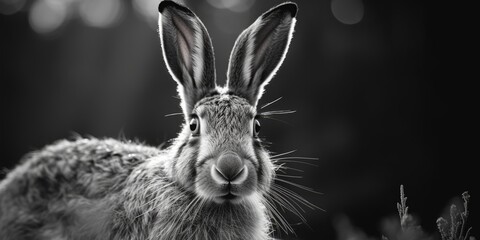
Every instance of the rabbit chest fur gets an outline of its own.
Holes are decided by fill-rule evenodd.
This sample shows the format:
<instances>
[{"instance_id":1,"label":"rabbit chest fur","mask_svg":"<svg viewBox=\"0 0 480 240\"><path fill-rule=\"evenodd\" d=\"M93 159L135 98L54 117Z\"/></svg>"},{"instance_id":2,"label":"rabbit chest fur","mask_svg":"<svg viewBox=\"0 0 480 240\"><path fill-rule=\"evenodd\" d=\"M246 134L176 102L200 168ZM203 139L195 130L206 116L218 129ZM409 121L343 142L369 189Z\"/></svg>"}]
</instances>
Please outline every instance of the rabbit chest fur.
<instances>
[{"instance_id":1,"label":"rabbit chest fur","mask_svg":"<svg viewBox=\"0 0 480 240\"><path fill-rule=\"evenodd\" d=\"M110 139L80 138L73 140L62 140L30 154L0 182L0 239L158 239L271 239L272 226L267 197L275 174L275 165L271 160L258 135L260 125L256 107L265 87L283 62L292 36L297 8L294 3L285 3L271 9L262 15L238 37L230 57L226 87L217 86L211 40L202 22L190 9L171 1L162 1L159 6L159 30L163 56L169 72L177 84L185 121L178 136L166 150L135 142Z\"/></svg>"}]
</instances>

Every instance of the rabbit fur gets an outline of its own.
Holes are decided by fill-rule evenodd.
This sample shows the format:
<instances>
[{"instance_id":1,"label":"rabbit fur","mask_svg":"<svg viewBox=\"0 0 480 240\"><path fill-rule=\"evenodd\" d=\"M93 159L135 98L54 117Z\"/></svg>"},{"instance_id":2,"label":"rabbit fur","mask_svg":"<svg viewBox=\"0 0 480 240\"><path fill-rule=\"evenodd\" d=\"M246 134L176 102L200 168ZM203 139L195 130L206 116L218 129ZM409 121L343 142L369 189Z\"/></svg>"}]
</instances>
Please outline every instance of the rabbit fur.
<instances>
[{"instance_id":1,"label":"rabbit fur","mask_svg":"<svg viewBox=\"0 0 480 240\"><path fill-rule=\"evenodd\" d=\"M263 88L271 79L283 61L292 36L297 8L294 3L284 3L267 11L238 37L231 55L225 88L217 86L211 40L203 24L190 9L171 1L162 1L159 6L159 30L163 54L168 70L177 83L185 120L181 131L169 148L162 149L131 141L110 139L80 138L59 141L27 155L0 183L0 239L132 239L271 239L272 226L265 199L274 176L274 166L255 131L257 103L263 92ZM240 157L243 164L241 182L219 182L218 177L214 178L215 162L224 153Z\"/></svg>"}]
</instances>

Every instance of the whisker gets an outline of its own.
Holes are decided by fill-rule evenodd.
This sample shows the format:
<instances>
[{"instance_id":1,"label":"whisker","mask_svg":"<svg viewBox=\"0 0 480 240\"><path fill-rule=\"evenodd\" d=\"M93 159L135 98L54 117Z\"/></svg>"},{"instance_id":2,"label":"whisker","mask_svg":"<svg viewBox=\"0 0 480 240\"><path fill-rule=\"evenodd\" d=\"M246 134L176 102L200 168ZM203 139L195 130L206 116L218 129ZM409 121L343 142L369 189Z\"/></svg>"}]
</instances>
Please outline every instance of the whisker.
<instances>
[{"instance_id":1,"label":"whisker","mask_svg":"<svg viewBox=\"0 0 480 240\"><path fill-rule=\"evenodd\" d=\"M306 206L313 210L316 209L320 210L325 211L325 210L321 208L310 202L295 192L283 186L276 184L275 185L276 190L280 191L284 194L289 196L294 199L300 202Z\"/></svg>"},{"instance_id":2,"label":"whisker","mask_svg":"<svg viewBox=\"0 0 480 240\"><path fill-rule=\"evenodd\" d=\"M297 112L294 110L275 110L273 111L263 112L257 115L263 117L265 116L276 115L278 115L291 114Z\"/></svg>"},{"instance_id":3,"label":"whisker","mask_svg":"<svg viewBox=\"0 0 480 240\"><path fill-rule=\"evenodd\" d=\"M290 181L278 178L274 179L284 183L294 186L306 191L317 194L323 195L323 193L319 192L316 191L311 188L295 183L294 183Z\"/></svg>"},{"instance_id":4,"label":"whisker","mask_svg":"<svg viewBox=\"0 0 480 240\"><path fill-rule=\"evenodd\" d=\"M286 170L282 168L278 167L274 168L274 170L275 173L278 172L282 173L287 174Z\"/></svg>"},{"instance_id":5,"label":"whisker","mask_svg":"<svg viewBox=\"0 0 480 240\"><path fill-rule=\"evenodd\" d=\"M276 176L291 178L293 178L300 179L304 177L302 176L294 175L280 174L276 174Z\"/></svg>"},{"instance_id":6,"label":"whisker","mask_svg":"<svg viewBox=\"0 0 480 240\"><path fill-rule=\"evenodd\" d=\"M278 198L277 201L280 201L284 202L290 206L291 207L288 207L284 206L287 210L293 213L301 218L303 218L303 217L300 212L296 209L296 207L292 205L292 203L285 198L281 192L277 191L277 189L273 190L272 188L272 195L274 198ZM305 213L305 211L296 201L292 201L301 211ZM290 196L286 195L284 195L288 197ZM281 205L283 206L283 204ZM303 219L302 220L303 222Z\"/></svg>"},{"instance_id":7,"label":"whisker","mask_svg":"<svg viewBox=\"0 0 480 240\"><path fill-rule=\"evenodd\" d=\"M302 172L303 173L304 171L300 169L295 168L287 166L284 165L287 163L282 163L275 166L277 171L278 170L284 172L286 172L283 170L290 170L298 172Z\"/></svg>"},{"instance_id":8,"label":"whisker","mask_svg":"<svg viewBox=\"0 0 480 240\"><path fill-rule=\"evenodd\" d=\"M268 119L269 119L283 123L291 126L291 124L285 121L275 118L274 118L267 116L263 116L263 118Z\"/></svg>"},{"instance_id":9,"label":"whisker","mask_svg":"<svg viewBox=\"0 0 480 240\"><path fill-rule=\"evenodd\" d=\"M183 221L181 220L185 220L185 216L188 216L189 211L190 212L189 208L191 207L191 203L195 202L196 201L192 201L187 207L188 208L180 210L183 212L180 214L175 214L173 219L171 220L172 224L172 226L177 226ZM177 209L176 211L178 212L179 210ZM177 223L178 221L178 225Z\"/></svg>"},{"instance_id":10,"label":"whisker","mask_svg":"<svg viewBox=\"0 0 480 240\"><path fill-rule=\"evenodd\" d=\"M196 218L198 214L199 208L196 208L197 204L202 201L196 194L194 198L192 201L186 208L184 211L184 216L192 216L192 219L196 219Z\"/></svg>"},{"instance_id":11,"label":"whisker","mask_svg":"<svg viewBox=\"0 0 480 240\"><path fill-rule=\"evenodd\" d=\"M318 165L307 162L295 160L291 160L284 159L280 160L279 159L278 161L286 163L295 163L302 164L315 167L318 167ZM275 162L278 160L274 160L272 160Z\"/></svg>"},{"instance_id":12,"label":"whisker","mask_svg":"<svg viewBox=\"0 0 480 240\"><path fill-rule=\"evenodd\" d=\"M289 208L289 210L293 213L298 217L299 217L302 222L308 227L311 229L310 225L308 224L306 219L303 216L296 208L292 206L295 211L291 211ZM298 204L294 201L292 201L298 208L305 213L306 211ZM291 204L288 200L288 199L282 197L281 194L274 193L276 194L280 197L285 201L291 205ZM309 202L305 200L308 204ZM300 202L301 203L305 204L306 203ZM287 194L286 196L288 196Z\"/></svg>"},{"instance_id":13,"label":"whisker","mask_svg":"<svg viewBox=\"0 0 480 240\"><path fill-rule=\"evenodd\" d=\"M260 138L261 144L265 146L265 145L268 146L272 145L273 143L269 141L268 141L264 138Z\"/></svg>"},{"instance_id":14,"label":"whisker","mask_svg":"<svg viewBox=\"0 0 480 240\"><path fill-rule=\"evenodd\" d=\"M264 105L259 109L261 109L265 108L278 101L282 99L282 97L280 97Z\"/></svg>"},{"instance_id":15,"label":"whisker","mask_svg":"<svg viewBox=\"0 0 480 240\"><path fill-rule=\"evenodd\" d=\"M313 208L309 205L313 205L312 204L302 197L295 193L285 188L280 185L276 184L275 183L272 187L273 190L282 196L289 197L304 213L305 211L302 207L297 204L297 202L303 204L311 209Z\"/></svg>"},{"instance_id":16,"label":"whisker","mask_svg":"<svg viewBox=\"0 0 480 240\"><path fill-rule=\"evenodd\" d=\"M172 113L170 114L166 114L165 117L175 116L179 115L183 115L183 113Z\"/></svg>"},{"instance_id":17,"label":"whisker","mask_svg":"<svg viewBox=\"0 0 480 240\"><path fill-rule=\"evenodd\" d=\"M208 178L208 176L206 175L198 178L197 178L193 181L184 187L188 189L194 187L192 188L202 187L206 185L207 184L209 183L203 182L201 181Z\"/></svg>"},{"instance_id":18,"label":"whisker","mask_svg":"<svg viewBox=\"0 0 480 240\"><path fill-rule=\"evenodd\" d=\"M198 196L195 204L199 206L196 207L196 209L193 213L194 218L192 219L196 219L199 215L203 206L205 203L205 199L203 199L199 197Z\"/></svg>"},{"instance_id":19,"label":"whisker","mask_svg":"<svg viewBox=\"0 0 480 240\"><path fill-rule=\"evenodd\" d=\"M307 157L296 156L292 156L290 157L275 158L271 158L271 160L276 160L291 159L309 160L319 160L319 158Z\"/></svg>"},{"instance_id":20,"label":"whisker","mask_svg":"<svg viewBox=\"0 0 480 240\"><path fill-rule=\"evenodd\" d=\"M269 200L270 199L266 199L265 204L266 207L267 205L267 208L272 215L274 220L277 224L278 227L285 232L288 233L288 232L295 233L293 229L288 223L281 213L275 208Z\"/></svg>"},{"instance_id":21,"label":"whisker","mask_svg":"<svg viewBox=\"0 0 480 240\"><path fill-rule=\"evenodd\" d=\"M266 206L267 212L267 213L272 221L272 225L276 227L275 228L279 229L284 232L287 233L288 233L288 231L287 229L282 226L284 225L280 222L279 218L275 212L276 211L271 208L273 208L269 202L267 201L265 201L264 205Z\"/></svg>"},{"instance_id":22,"label":"whisker","mask_svg":"<svg viewBox=\"0 0 480 240\"><path fill-rule=\"evenodd\" d=\"M272 192L272 196L276 196L275 197L271 199L275 201L286 209L294 214L301 219L302 222L306 222L306 220L305 218L300 212L301 211L305 213L305 210L294 201L292 202L297 206L296 208L290 201L289 201L280 194L279 194L276 192ZM287 206L283 205L285 204L289 206ZM300 209L300 211L297 208L298 207Z\"/></svg>"},{"instance_id":23,"label":"whisker","mask_svg":"<svg viewBox=\"0 0 480 240\"><path fill-rule=\"evenodd\" d=\"M293 150L289 151L282 153L270 156L270 158L275 158L277 157L287 155L295 152L298 150Z\"/></svg>"}]
</instances>

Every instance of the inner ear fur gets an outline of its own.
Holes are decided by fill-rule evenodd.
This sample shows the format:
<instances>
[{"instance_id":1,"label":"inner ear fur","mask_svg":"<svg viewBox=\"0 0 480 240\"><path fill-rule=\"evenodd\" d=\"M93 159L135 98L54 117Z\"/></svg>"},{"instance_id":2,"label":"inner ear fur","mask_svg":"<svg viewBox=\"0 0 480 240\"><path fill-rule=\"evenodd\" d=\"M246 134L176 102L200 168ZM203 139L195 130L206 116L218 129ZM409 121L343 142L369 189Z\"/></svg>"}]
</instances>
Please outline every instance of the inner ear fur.
<instances>
[{"instance_id":1,"label":"inner ear fur","mask_svg":"<svg viewBox=\"0 0 480 240\"><path fill-rule=\"evenodd\" d=\"M251 25L247 29L243 31L237 39L231 54L227 75L227 86L229 90L235 94L245 98L253 105L255 106L263 93L264 87L273 77L281 65L287 52L291 40L296 19L297 7L295 3L288 2L277 6L264 13Z\"/></svg>"},{"instance_id":2,"label":"inner ear fur","mask_svg":"<svg viewBox=\"0 0 480 240\"><path fill-rule=\"evenodd\" d=\"M213 48L210 37L205 27L199 18L188 8L172 1L162 1L159 5L159 10L160 14L159 21L159 31L164 59L170 74L178 84L178 91L182 101L182 107L186 116L190 115L193 108L197 101L214 91L216 87L216 81Z\"/></svg>"}]
</instances>

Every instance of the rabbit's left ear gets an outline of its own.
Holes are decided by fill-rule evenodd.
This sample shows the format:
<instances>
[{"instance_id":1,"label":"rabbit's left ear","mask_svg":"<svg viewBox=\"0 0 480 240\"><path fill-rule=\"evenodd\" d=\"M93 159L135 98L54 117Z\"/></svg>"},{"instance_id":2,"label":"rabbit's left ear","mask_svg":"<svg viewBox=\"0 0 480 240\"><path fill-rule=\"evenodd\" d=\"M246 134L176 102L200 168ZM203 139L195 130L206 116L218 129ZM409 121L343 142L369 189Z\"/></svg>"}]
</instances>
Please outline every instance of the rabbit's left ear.
<instances>
[{"instance_id":1,"label":"rabbit's left ear","mask_svg":"<svg viewBox=\"0 0 480 240\"><path fill-rule=\"evenodd\" d=\"M164 59L171 75L178 84L178 91L182 101L182 107L186 117L188 117L197 101L201 99L213 91L216 87L215 78L215 71L213 50L211 40L205 27L198 17L189 9L172 1L160 1L159 8L160 15L159 20L159 29Z\"/></svg>"},{"instance_id":2,"label":"rabbit's left ear","mask_svg":"<svg viewBox=\"0 0 480 240\"><path fill-rule=\"evenodd\" d=\"M262 94L264 87L271 79L279 68L285 57L291 40L296 19L297 7L295 3L288 2L277 6L271 9L258 18L253 24L241 33L236 42L230 57L230 59L227 76L227 85L229 90L235 94L245 98L255 107Z\"/></svg>"}]
</instances>

